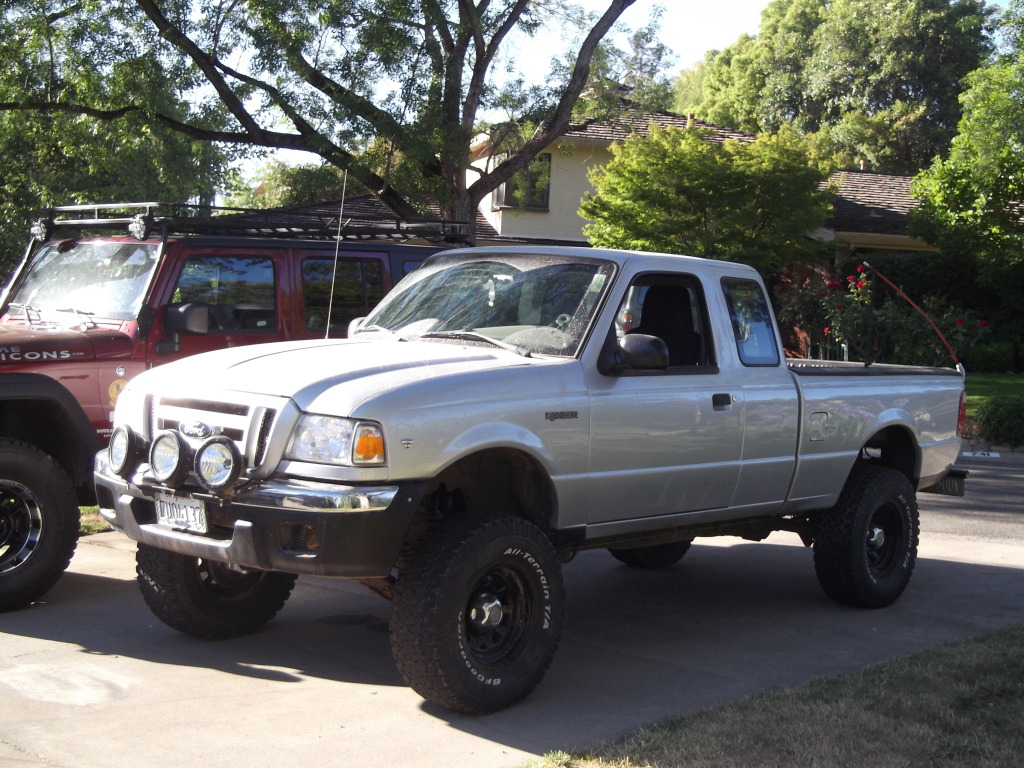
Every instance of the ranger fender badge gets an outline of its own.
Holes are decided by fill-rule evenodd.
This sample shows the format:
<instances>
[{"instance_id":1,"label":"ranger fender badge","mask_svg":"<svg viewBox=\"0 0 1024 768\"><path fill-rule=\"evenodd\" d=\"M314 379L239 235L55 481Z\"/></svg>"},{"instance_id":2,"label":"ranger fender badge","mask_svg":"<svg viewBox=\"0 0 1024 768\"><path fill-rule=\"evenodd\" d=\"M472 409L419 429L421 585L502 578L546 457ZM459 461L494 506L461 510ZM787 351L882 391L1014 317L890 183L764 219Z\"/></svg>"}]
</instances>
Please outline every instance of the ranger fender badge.
<instances>
[{"instance_id":1,"label":"ranger fender badge","mask_svg":"<svg viewBox=\"0 0 1024 768\"><path fill-rule=\"evenodd\" d=\"M578 411L552 411L546 412L545 416L546 420L553 422L557 420L568 419L578 419Z\"/></svg>"},{"instance_id":2,"label":"ranger fender badge","mask_svg":"<svg viewBox=\"0 0 1024 768\"><path fill-rule=\"evenodd\" d=\"M213 435L213 429L208 425L199 421L191 421L193 422L181 423L178 428L180 433L187 437L195 439L204 439Z\"/></svg>"}]
</instances>

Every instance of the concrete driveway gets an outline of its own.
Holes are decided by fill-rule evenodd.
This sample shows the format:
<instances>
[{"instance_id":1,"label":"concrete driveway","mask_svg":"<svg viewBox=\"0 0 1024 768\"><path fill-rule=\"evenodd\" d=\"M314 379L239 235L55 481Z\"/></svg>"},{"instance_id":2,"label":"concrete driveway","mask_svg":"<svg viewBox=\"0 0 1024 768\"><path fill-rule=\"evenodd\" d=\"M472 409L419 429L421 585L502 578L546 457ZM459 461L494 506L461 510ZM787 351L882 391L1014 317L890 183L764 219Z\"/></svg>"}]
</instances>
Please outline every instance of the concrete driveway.
<instances>
[{"instance_id":1,"label":"concrete driveway","mask_svg":"<svg viewBox=\"0 0 1024 768\"><path fill-rule=\"evenodd\" d=\"M894 606L876 612L844 608L826 599L816 583L810 554L792 534L776 534L761 544L732 539L700 540L678 566L663 572L640 572L621 565L603 552L585 552L565 568L568 596L566 629L552 668L538 690L518 707L482 718L459 716L429 706L403 685L391 658L387 634L389 604L359 587L327 579L303 579L280 616L258 635L224 642L195 641L160 624L145 607L134 583L134 543L113 532L83 539L68 573L42 604L0 618L0 764L6 768L156 768L192 764L210 768L256 768L295 765L426 768L519 766L544 753L618 737L653 721L768 689L853 670L901 654L1024 622L1024 454L1005 459L975 458L961 460L972 473L964 500L921 494L922 536L918 565L909 589Z\"/></svg>"}]
</instances>

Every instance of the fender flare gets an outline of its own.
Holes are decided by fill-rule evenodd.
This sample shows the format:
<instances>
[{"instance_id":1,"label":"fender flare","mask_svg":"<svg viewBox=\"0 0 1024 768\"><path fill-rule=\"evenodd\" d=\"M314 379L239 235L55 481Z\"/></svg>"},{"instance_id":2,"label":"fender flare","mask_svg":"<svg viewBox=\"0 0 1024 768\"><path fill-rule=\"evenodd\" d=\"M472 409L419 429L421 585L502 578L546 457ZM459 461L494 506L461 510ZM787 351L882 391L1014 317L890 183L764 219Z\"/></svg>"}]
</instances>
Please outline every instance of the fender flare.
<instances>
[{"instance_id":1,"label":"fender flare","mask_svg":"<svg viewBox=\"0 0 1024 768\"><path fill-rule=\"evenodd\" d=\"M93 457L103 447L95 428L86 415L82 407L69 390L57 381L44 374L7 372L0 376L0 404L19 401L41 401L50 404L56 408L67 427L69 436L62 456L40 444L38 440L27 440L49 453L64 466L76 486L91 486ZM6 436L6 425L0 423L0 435ZM27 439L22 435L16 435L20 439Z\"/></svg>"}]
</instances>

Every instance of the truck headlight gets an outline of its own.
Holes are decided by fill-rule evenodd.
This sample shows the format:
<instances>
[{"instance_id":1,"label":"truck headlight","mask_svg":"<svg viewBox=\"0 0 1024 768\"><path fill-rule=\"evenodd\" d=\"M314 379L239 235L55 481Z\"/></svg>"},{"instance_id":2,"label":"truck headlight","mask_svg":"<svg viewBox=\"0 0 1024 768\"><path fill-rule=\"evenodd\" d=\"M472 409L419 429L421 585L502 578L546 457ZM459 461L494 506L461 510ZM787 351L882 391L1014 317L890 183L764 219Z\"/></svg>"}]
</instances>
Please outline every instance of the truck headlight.
<instances>
[{"instance_id":1,"label":"truck headlight","mask_svg":"<svg viewBox=\"0 0 1024 768\"><path fill-rule=\"evenodd\" d=\"M381 426L374 423L306 413L300 418L294 429L285 453L287 459L298 461L349 466L383 466L386 462L385 440Z\"/></svg>"}]
</instances>

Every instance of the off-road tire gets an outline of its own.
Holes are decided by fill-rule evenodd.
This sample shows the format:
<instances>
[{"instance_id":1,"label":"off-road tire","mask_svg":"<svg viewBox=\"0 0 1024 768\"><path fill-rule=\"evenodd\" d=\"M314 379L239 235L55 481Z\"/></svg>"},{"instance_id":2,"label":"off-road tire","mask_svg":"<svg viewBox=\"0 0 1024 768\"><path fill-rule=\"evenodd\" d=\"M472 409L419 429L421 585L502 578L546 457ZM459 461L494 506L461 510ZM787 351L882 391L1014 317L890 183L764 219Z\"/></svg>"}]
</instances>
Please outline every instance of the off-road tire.
<instances>
[{"instance_id":1,"label":"off-road tire","mask_svg":"<svg viewBox=\"0 0 1024 768\"><path fill-rule=\"evenodd\" d=\"M830 598L847 605L869 608L878 608L890 605L901 595L909 582L915 565L919 533L919 515L914 489L905 475L887 467L865 465L854 470L834 507L822 515L813 546L815 569L820 585Z\"/></svg>"},{"instance_id":2,"label":"off-road tire","mask_svg":"<svg viewBox=\"0 0 1024 768\"><path fill-rule=\"evenodd\" d=\"M0 442L0 612L23 608L41 597L56 583L68 566L77 544L80 514L74 486L64 469L50 456L30 444L3 438Z\"/></svg>"},{"instance_id":3,"label":"off-road tire","mask_svg":"<svg viewBox=\"0 0 1024 768\"><path fill-rule=\"evenodd\" d=\"M253 633L262 627L278 613L288 599L297 578L295 574L247 569L179 554L140 543L136 555L138 583L144 599L151 610L165 624L188 635L205 639L224 639Z\"/></svg>"},{"instance_id":4,"label":"off-road tire","mask_svg":"<svg viewBox=\"0 0 1024 768\"><path fill-rule=\"evenodd\" d=\"M483 714L498 711L524 698L539 684L549 666L559 642L563 614L564 588L559 561L551 544L535 526L522 519L499 516L478 517L466 513L442 521L424 535L410 553L396 585L391 618L391 642L394 659L407 684L428 701L460 713Z\"/></svg>"},{"instance_id":5,"label":"off-road tire","mask_svg":"<svg viewBox=\"0 0 1024 768\"><path fill-rule=\"evenodd\" d=\"M680 541L628 549L609 548L608 551L614 558L631 567L654 570L667 568L678 562L688 551L693 541L689 540Z\"/></svg>"}]
</instances>

